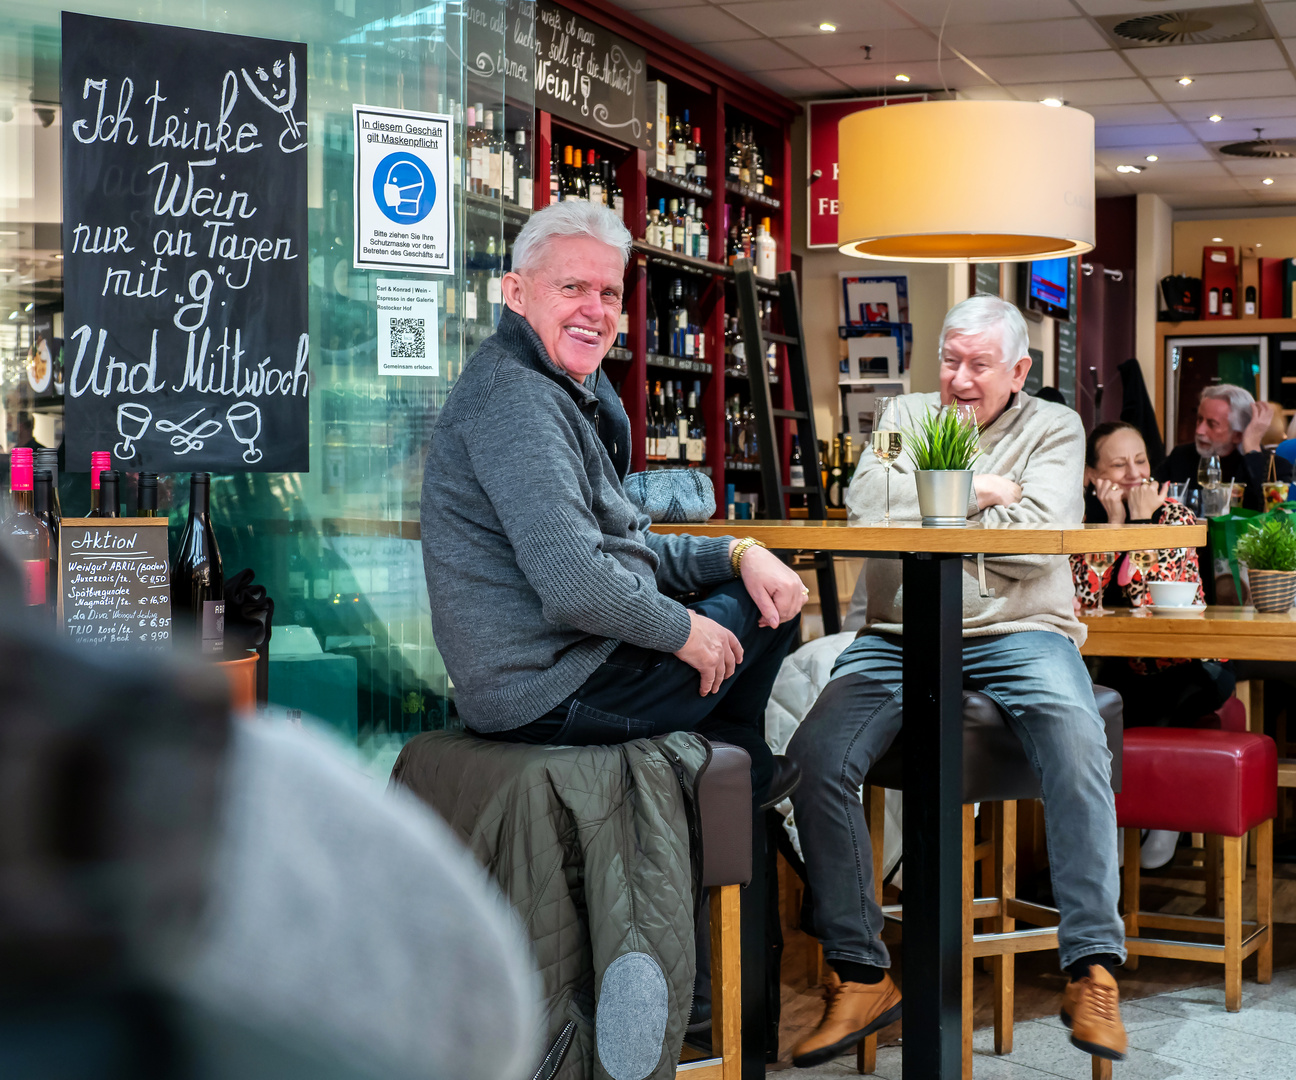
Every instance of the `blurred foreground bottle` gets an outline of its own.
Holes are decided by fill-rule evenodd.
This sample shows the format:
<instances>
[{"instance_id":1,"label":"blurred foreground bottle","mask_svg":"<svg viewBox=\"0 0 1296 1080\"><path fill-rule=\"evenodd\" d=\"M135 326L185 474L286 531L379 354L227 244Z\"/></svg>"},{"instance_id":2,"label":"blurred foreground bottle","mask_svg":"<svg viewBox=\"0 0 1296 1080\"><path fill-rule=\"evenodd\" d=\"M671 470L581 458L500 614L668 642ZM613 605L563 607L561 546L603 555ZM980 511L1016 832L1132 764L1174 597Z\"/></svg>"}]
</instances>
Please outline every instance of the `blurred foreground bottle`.
<instances>
[{"instance_id":1,"label":"blurred foreground bottle","mask_svg":"<svg viewBox=\"0 0 1296 1080\"><path fill-rule=\"evenodd\" d=\"M217 654L223 652L224 616L224 582L220 555L210 517L210 473L192 473L188 517L173 562L171 583L173 638L194 648L204 654Z\"/></svg>"}]
</instances>

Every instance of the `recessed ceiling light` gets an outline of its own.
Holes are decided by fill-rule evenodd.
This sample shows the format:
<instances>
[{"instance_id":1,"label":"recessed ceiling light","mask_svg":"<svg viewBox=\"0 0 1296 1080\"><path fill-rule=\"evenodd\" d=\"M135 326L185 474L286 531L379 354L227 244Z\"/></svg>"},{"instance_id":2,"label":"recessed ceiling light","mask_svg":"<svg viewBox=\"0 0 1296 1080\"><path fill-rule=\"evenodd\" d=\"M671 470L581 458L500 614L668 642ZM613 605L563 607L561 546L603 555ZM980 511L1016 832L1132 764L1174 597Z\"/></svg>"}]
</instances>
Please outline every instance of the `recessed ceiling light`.
<instances>
[{"instance_id":1,"label":"recessed ceiling light","mask_svg":"<svg viewBox=\"0 0 1296 1080\"><path fill-rule=\"evenodd\" d=\"M1267 185L1272 185L1275 181L1271 178L1266 178L1262 180L1262 184Z\"/></svg>"},{"instance_id":2,"label":"recessed ceiling light","mask_svg":"<svg viewBox=\"0 0 1296 1080\"><path fill-rule=\"evenodd\" d=\"M0 268L0 274L13 274L17 272L17 269L12 267L8 268Z\"/></svg>"},{"instance_id":3,"label":"recessed ceiling light","mask_svg":"<svg viewBox=\"0 0 1296 1080\"><path fill-rule=\"evenodd\" d=\"M1041 99L1040 103L1046 106L1053 107L1062 107L1064 103L1062 100L1055 97L1048 97L1050 98Z\"/></svg>"},{"instance_id":4,"label":"recessed ceiling light","mask_svg":"<svg viewBox=\"0 0 1296 1080\"><path fill-rule=\"evenodd\" d=\"M1219 243L1223 242L1223 237L1212 237L1212 243Z\"/></svg>"},{"instance_id":5,"label":"recessed ceiling light","mask_svg":"<svg viewBox=\"0 0 1296 1080\"><path fill-rule=\"evenodd\" d=\"M10 313L9 320L15 320L20 317L20 313L16 310L15 310Z\"/></svg>"},{"instance_id":6,"label":"recessed ceiling light","mask_svg":"<svg viewBox=\"0 0 1296 1080\"><path fill-rule=\"evenodd\" d=\"M1145 160L1149 162L1155 162L1159 160L1158 155L1154 154L1150 154L1146 156Z\"/></svg>"},{"instance_id":7,"label":"recessed ceiling light","mask_svg":"<svg viewBox=\"0 0 1296 1080\"><path fill-rule=\"evenodd\" d=\"M1185 76L1177 80L1178 84L1184 87L1191 85L1194 81L1191 77Z\"/></svg>"},{"instance_id":8,"label":"recessed ceiling light","mask_svg":"<svg viewBox=\"0 0 1296 1080\"><path fill-rule=\"evenodd\" d=\"M910 81L910 77L906 74L902 73L895 74L895 81L904 82L906 83Z\"/></svg>"},{"instance_id":9,"label":"recessed ceiling light","mask_svg":"<svg viewBox=\"0 0 1296 1080\"><path fill-rule=\"evenodd\" d=\"M1213 114L1208 117L1209 122L1216 123L1222 121L1223 117L1219 114Z\"/></svg>"},{"instance_id":10,"label":"recessed ceiling light","mask_svg":"<svg viewBox=\"0 0 1296 1080\"><path fill-rule=\"evenodd\" d=\"M24 312L30 313L34 308L34 302L29 302L23 308Z\"/></svg>"},{"instance_id":11,"label":"recessed ceiling light","mask_svg":"<svg viewBox=\"0 0 1296 1080\"><path fill-rule=\"evenodd\" d=\"M57 253L53 255L53 260L63 261L64 257L62 253Z\"/></svg>"},{"instance_id":12,"label":"recessed ceiling light","mask_svg":"<svg viewBox=\"0 0 1296 1080\"><path fill-rule=\"evenodd\" d=\"M1127 164L1123 164L1116 167L1116 171L1119 173L1139 173L1142 171L1140 167Z\"/></svg>"},{"instance_id":13,"label":"recessed ceiling light","mask_svg":"<svg viewBox=\"0 0 1296 1080\"><path fill-rule=\"evenodd\" d=\"M819 28L821 32L830 33L837 31L837 25L826 21L819 24Z\"/></svg>"}]
</instances>

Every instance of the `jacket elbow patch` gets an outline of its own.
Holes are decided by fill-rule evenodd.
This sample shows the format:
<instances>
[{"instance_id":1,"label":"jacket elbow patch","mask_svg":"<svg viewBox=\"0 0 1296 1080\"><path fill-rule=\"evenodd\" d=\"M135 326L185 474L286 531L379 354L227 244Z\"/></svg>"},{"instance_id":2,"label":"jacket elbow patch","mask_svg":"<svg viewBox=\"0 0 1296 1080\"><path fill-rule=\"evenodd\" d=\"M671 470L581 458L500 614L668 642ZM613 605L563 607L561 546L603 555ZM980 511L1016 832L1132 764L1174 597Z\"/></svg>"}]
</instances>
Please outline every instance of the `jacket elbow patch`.
<instances>
[{"instance_id":1,"label":"jacket elbow patch","mask_svg":"<svg viewBox=\"0 0 1296 1080\"><path fill-rule=\"evenodd\" d=\"M660 966L652 956L642 952L630 952L617 957L605 970L599 995L595 1021L596 1044L600 1062L612 1080L642 1080L653 1072L661 1059L668 1015L668 984Z\"/></svg>"}]
</instances>

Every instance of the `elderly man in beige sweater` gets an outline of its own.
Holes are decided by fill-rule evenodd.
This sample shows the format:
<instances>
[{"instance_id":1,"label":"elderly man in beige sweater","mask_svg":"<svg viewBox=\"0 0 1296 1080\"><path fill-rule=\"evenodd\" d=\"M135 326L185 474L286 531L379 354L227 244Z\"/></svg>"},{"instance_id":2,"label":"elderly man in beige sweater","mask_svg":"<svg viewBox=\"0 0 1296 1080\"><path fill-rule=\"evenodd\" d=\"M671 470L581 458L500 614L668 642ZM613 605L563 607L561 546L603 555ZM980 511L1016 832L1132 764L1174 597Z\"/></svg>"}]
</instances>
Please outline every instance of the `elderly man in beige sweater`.
<instances>
[{"instance_id":1,"label":"elderly man in beige sweater","mask_svg":"<svg viewBox=\"0 0 1296 1080\"><path fill-rule=\"evenodd\" d=\"M1089 677L1078 650L1086 633L1074 614L1071 574L1065 556L1021 556L987 558L984 569L993 597L982 597L975 560L965 563L963 601L964 683L997 701L1041 777L1054 893L1059 909L1059 961L1071 977L1060 1009L1074 1044L1085 1052L1120 1061L1127 1047L1112 970L1125 959L1123 926L1117 911L1118 866L1110 755ZM889 955L880 937L884 918L875 900L868 833L858 792L867 772L900 732L902 717L903 594L900 562L874 559L866 562L867 623L838 659L831 680L787 748L803 777L793 803L811 891L813 927L833 972L822 1023L792 1051L794 1064L806 1068L837 1056L901 1015L900 995L888 973ZM901 398L901 428L911 428L926 409L954 403L973 406L983 430L967 516L974 521L1056 523L1083 520L1084 429L1076 412L1022 392L1030 366L1025 322L1013 304L980 294L955 306L946 316L940 339L940 392ZM883 498L882 466L870 454L861 460L846 499L852 518L875 519ZM902 455L891 482L892 511L901 519L920 517L910 461Z\"/></svg>"}]
</instances>

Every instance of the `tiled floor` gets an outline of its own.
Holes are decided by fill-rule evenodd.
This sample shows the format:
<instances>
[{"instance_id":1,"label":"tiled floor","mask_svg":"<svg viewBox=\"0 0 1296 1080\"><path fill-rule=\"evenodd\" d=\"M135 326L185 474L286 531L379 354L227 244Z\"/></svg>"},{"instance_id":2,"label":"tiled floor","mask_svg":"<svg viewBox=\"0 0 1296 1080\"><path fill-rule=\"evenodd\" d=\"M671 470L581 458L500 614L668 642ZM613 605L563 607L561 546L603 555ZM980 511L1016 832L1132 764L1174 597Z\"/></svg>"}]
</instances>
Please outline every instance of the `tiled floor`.
<instances>
[{"instance_id":1,"label":"tiled floor","mask_svg":"<svg viewBox=\"0 0 1296 1080\"><path fill-rule=\"evenodd\" d=\"M1272 984L1262 986L1244 977L1242 1011L1230 1014L1224 1010L1222 985L1189 989L1144 998L1121 1007L1130 1040L1128 1060L1113 1067L1113 1080L1293 1080L1296 1076L1296 970L1275 972ZM979 1029L974 1038L974 1080L1041 1080L1048 1077L1090 1080L1091 1058L1070 1046L1064 1027L1055 1017L1016 1023L1013 1054L998 1057L994 1054L991 1028ZM796 1080L836 1080L857 1075L854 1053L815 1069L795 1071ZM900 1046L879 1048L876 1076L894 1080L902 1076Z\"/></svg>"}]
</instances>

